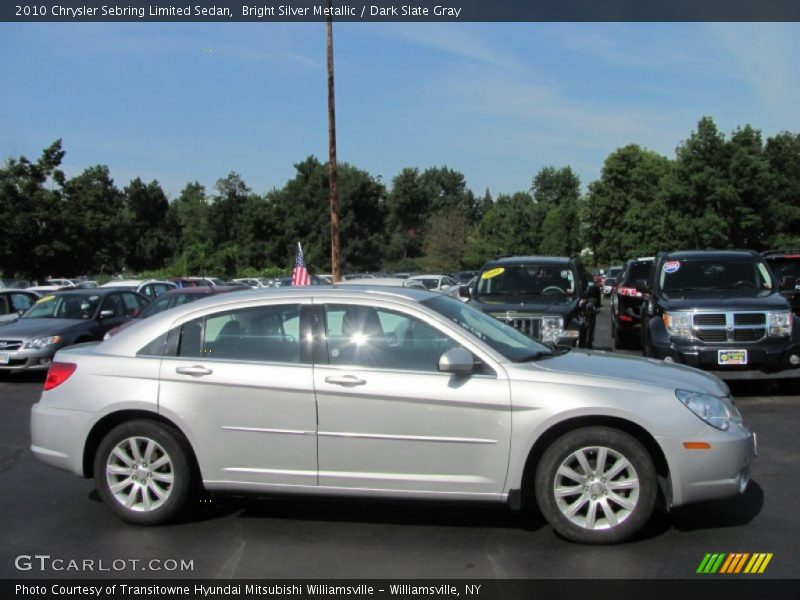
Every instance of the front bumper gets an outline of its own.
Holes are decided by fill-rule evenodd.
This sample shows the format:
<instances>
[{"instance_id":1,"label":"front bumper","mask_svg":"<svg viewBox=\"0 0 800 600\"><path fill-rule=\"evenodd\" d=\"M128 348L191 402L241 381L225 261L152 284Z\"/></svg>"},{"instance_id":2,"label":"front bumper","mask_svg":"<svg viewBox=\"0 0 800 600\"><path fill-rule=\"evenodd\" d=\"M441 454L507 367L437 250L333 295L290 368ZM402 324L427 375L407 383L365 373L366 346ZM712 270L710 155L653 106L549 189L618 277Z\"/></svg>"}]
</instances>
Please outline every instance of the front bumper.
<instances>
[{"instance_id":1,"label":"front bumper","mask_svg":"<svg viewBox=\"0 0 800 600\"><path fill-rule=\"evenodd\" d=\"M31 450L37 458L46 464L72 472L83 477L83 455L84 441L92 425L93 413L47 407L40 402L34 405L31 410Z\"/></svg>"},{"instance_id":2,"label":"front bumper","mask_svg":"<svg viewBox=\"0 0 800 600\"><path fill-rule=\"evenodd\" d=\"M800 345L787 347L785 342L773 345L765 344L753 345L743 344L738 346L729 344L723 345L682 345L672 341L666 344L652 343L653 357L687 365L707 371L725 380L756 380L800 378L800 367L791 365L788 358L794 354L800 356ZM718 364L718 351L739 350L747 350L748 360L747 365L725 367Z\"/></svg>"},{"instance_id":3,"label":"front bumper","mask_svg":"<svg viewBox=\"0 0 800 600\"><path fill-rule=\"evenodd\" d=\"M732 423L729 431L720 431L709 426L697 436L660 438L658 440L666 454L670 469L671 505L676 507L687 504L739 495L745 492L750 480L750 465L757 452L756 435L742 424ZM684 442L707 442L712 447L702 450L685 448Z\"/></svg>"},{"instance_id":4,"label":"front bumper","mask_svg":"<svg viewBox=\"0 0 800 600\"><path fill-rule=\"evenodd\" d=\"M36 370L40 371L48 369L58 348L54 347L49 347L39 350L30 350L0 351L0 372L5 372L16 373L26 371Z\"/></svg>"}]
</instances>

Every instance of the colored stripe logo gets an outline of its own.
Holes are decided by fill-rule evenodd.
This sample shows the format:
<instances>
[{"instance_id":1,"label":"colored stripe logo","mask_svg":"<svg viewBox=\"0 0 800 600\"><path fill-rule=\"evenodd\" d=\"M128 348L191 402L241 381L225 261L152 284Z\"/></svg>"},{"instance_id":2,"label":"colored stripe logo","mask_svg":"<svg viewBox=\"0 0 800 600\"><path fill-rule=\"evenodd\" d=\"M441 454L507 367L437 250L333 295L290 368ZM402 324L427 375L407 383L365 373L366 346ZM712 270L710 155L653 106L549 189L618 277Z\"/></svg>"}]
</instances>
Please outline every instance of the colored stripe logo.
<instances>
[{"instance_id":1,"label":"colored stripe logo","mask_svg":"<svg viewBox=\"0 0 800 600\"><path fill-rule=\"evenodd\" d=\"M774 553L707 553L697 569L696 573L701 574L760 574L764 573Z\"/></svg>"}]
</instances>

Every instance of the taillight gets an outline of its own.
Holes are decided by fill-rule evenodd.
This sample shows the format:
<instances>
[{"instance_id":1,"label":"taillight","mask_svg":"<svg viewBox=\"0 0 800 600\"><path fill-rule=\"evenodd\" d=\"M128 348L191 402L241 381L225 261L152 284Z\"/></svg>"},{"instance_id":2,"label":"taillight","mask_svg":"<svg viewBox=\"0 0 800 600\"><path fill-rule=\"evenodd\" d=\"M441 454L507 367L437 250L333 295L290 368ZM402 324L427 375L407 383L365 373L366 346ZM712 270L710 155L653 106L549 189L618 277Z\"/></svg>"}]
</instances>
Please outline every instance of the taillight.
<instances>
[{"instance_id":1,"label":"taillight","mask_svg":"<svg viewBox=\"0 0 800 600\"><path fill-rule=\"evenodd\" d=\"M50 390L58 386L68 379L73 374L77 367L74 363L55 362L50 365L44 385L44 391Z\"/></svg>"},{"instance_id":2,"label":"taillight","mask_svg":"<svg viewBox=\"0 0 800 600\"><path fill-rule=\"evenodd\" d=\"M617 293L623 296L638 297L642 297L642 293L635 288L622 286L617 288Z\"/></svg>"}]
</instances>

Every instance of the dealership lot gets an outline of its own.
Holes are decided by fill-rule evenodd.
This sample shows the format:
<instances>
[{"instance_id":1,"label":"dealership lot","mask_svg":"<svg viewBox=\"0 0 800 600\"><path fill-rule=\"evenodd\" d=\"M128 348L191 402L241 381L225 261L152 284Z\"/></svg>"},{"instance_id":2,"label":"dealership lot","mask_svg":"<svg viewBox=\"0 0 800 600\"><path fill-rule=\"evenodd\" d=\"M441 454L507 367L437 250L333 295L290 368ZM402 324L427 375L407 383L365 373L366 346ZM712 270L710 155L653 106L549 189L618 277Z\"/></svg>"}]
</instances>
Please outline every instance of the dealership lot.
<instances>
[{"instance_id":1,"label":"dealership lot","mask_svg":"<svg viewBox=\"0 0 800 600\"><path fill-rule=\"evenodd\" d=\"M706 553L774 553L764 577L799 577L796 555L800 529L796 508L800 487L797 433L800 422L800 397L781 392L777 385L736 385L733 390L746 422L759 434L759 456L753 466L753 480L746 494L740 498L683 508L671 514L658 513L643 533L630 543L607 547L580 546L559 539L538 515L525 518L499 506L286 498L202 498L194 517L166 527L142 528L123 524L102 505L93 490L93 483L36 462L29 450L29 408L38 398L42 378L1 378L0 384L0 507L4 543L0 553L0 577L192 577L215 578L246 577L291 578L309 577L510 578L559 577L563 578L692 577ZM598 319L596 347L611 348L607 301Z\"/></svg>"}]
</instances>

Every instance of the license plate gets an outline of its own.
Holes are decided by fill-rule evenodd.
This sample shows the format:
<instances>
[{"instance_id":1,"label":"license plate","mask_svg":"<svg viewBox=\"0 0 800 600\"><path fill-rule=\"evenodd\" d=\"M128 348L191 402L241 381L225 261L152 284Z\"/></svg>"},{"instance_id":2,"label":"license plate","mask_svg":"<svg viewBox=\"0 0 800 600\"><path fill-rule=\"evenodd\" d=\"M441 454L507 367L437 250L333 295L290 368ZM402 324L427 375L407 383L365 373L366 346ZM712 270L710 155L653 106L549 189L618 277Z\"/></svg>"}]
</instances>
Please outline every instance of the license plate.
<instances>
[{"instance_id":1,"label":"license plate","mask_svg":"<svg viewBox=\"0 0 800 600\"><path fill-rule=\"evenodd\" d=\"M747 350L718 350L718 365L746 365L748 362Z\"/></svg>"},{"instance_id":2,"label":"license plate","mask_svg":"<svg viewBox=\"0 0 800 600\"><path fill-rule=\"evenodd\" d=\"M9 364L10 360L10 354L6 352L0 352L0 364Z\"/></svg>"}]
</instances>

